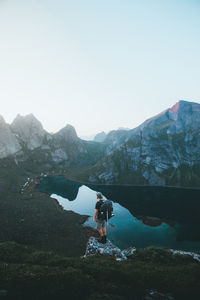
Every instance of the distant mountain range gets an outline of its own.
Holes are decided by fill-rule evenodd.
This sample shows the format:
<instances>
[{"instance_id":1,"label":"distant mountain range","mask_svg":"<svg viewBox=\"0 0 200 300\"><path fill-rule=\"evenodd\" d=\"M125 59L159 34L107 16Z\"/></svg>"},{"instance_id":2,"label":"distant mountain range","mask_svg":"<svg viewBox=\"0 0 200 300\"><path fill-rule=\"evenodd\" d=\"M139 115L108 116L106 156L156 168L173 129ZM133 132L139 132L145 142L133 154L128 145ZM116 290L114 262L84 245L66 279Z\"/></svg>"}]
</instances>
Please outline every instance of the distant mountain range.
<instances>
[{"instance_id":1,"label":"distant mountain range","mask_svg":"<svg viewBox=\"0 0 200 300\"><path fill-rule=\"evenodd\" d=\"M0 117L0 159L11 158L9 159L14 160L17 165L26 161L35 165L40 164L42 169L44 166L50 169L56 165L57 169L64 170L74 167L89 165L93 164L103 157L105 153L105 145L99 145L97 146L95 142L81 140L77 135L74 127L68 124L58 132L54 134L50 134L44 130L41 123L31 114L26 116L22 116L18 115L11 125L5 123L3 117Z\"/></svg>"},{"instance_id":2,"label":"distant mountain range","mask_svg":"<svg viewBox=\"0 0 200 300\"><path fill-rule=\"evenodd\" d=\"M108 134L110 133L110 131L107 133L103 131L101 132L96 134L84 136L79 137L84 140L90 141L94 140L93 141L99 142L103 142ZM130 128L119 127L118 130L130 130Z\"/></svg>"},{"instance_id":3,"label":"distant mountain range","mask_svg":"<svg viewBox=\"0 0 200 300\"><path fill-rule=\"evenodd\" d=\"M107 134L104 132L97 134L93 141L84 141L78 137L74 128L70 125L68 125L55 134L50 134L44 130L41 123L31 114L25 117L18 115L11 125L5 123L4 119L0 115L0 159L8 159L13 160L17 166L25 162L31 168L31 164L40 165L41 171L45 168L46 171L56 167L61 172L70 174L74 179L90 183L118 184L122 184L174 186L182 186L199 187L200 181L200 104L181 100L172 107L152 118L147 120L136 128L130 130L122 129L112 131Z\"/></svg>"}]
</instances>

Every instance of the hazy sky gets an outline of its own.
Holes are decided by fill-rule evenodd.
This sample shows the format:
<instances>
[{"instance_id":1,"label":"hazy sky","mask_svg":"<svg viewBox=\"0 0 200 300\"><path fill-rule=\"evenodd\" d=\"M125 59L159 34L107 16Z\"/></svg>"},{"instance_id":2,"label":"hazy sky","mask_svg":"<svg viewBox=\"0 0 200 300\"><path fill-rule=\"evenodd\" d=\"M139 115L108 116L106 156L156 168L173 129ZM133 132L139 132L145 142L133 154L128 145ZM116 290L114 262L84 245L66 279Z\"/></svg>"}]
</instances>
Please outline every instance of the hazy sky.
<instances>
[{"instance_id":1,"label":"hazy sky","mask_svg":"<svg viewBox=\"0 0 200 300\"><path fill-rule=\"evenodd\" d=\"M51 132L57 131L68 123L75 127L79 136L124 127L133 128L148 118L171 106L181 99L192 101L200 103L200 0L78 0L0 0L0 113L9 124L19 112L22 116L32 112L42 123L45 129Z\"/></svg>"}]
</instances>

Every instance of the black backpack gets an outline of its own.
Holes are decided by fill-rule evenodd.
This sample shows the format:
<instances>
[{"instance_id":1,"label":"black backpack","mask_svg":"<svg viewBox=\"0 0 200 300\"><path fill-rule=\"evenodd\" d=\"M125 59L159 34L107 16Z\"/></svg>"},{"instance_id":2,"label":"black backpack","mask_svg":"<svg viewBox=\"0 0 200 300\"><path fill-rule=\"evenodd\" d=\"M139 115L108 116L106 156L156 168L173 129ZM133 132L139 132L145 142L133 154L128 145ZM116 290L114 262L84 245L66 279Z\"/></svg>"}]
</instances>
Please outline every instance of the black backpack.
<instances>
[{"instance_id":1,"label":"black backpack","mask_svg":"<svg viewBox=\"0 0 200 300\"><path fill-rule=\"evenodd\" d=\"M102 203L99 210L99 219L108 221L108 219L110 219L113 215L113 208L112 201L108 200L102 200L101 199Z\"/></svg>"}]
</instances>

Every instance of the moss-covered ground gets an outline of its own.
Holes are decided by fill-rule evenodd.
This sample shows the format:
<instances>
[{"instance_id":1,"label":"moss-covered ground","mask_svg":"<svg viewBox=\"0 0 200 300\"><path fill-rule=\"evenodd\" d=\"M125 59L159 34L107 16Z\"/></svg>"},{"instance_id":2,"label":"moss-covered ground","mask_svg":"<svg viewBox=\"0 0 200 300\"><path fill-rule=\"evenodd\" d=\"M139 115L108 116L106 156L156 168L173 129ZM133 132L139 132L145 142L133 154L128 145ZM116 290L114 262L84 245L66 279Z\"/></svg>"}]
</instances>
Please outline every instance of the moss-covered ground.
<instances>
[{"instance_id":1,"label":"moss-covered ground","mask_svg":"<svg viewBox=\"0 0 200 300\"><path fill-rule=\"evenodd\" d=\"M171 293L177 299L199 299L200 293L200 263L187 256L174 255L167 250L155 248L148 248L144 250L137 250L134 256L126 261L118 262L112 257L104 256L97 256L85 258L71 258L64 256L60 256L52 252L45 252L11 242L0 243L0 290L7 291L6 299L73 299L108 299L112 300L117 299L142 299L146 290L154 289L166 293Z\"/></svg>"}]
</instances>

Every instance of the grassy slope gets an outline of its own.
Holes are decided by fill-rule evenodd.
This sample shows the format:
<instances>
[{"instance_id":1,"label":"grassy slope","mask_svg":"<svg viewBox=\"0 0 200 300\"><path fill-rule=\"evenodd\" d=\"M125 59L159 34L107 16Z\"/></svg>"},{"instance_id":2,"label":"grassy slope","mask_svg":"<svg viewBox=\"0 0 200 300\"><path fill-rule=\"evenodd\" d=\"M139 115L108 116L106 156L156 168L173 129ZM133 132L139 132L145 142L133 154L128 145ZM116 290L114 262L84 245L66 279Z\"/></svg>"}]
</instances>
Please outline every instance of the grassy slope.
<instances>
[{"instance_id":1,"label":"grassy slope","mask_svg":"<svg viewBox=\"0 0 200 300\"><path fill-rule=\"evenodd\" d=\"M140 299L146 289L155 289L165 292L169 292L173 294L176 299L197 299L200 294L200 263L196 262L190 257L182 257L178 255L172 255L168 250L151 248L137 251L134 257L125 262L117 262L111 257L100 256L85 258L71 258L57 255L51 252L44 252L14 243L0 243L0 289L4 289L8 291L9 296L15 298L18 296L22 299L67 299L83 299L133 299Z\"/></svg>"},{"instance_id":2,"label":"grassy slope","mask_svg":"<svg viewBox=\"0 0 200 300\"><path fill-rule=\"evenodd\" d=\"M40 174L41 170L45 171L45 168L38 168L42 166L34 167L34 163L31 168L23 165L17 167L12 160L6 159L8 160L0 160L0 167L1 171L0 176L0 225L1 229L0 234L0 241L15 241L22 244L31 245L40 249L57 251L57 253L64 254L68 256L79 256L84 253L87 240L88 231L81 226L81 224L85 218L84 217L69 211L64 211L55 200L51 199L43 194L40 193L25 191L22 195L21 188L29 177Z\"/></svg>"}]
</instances>

